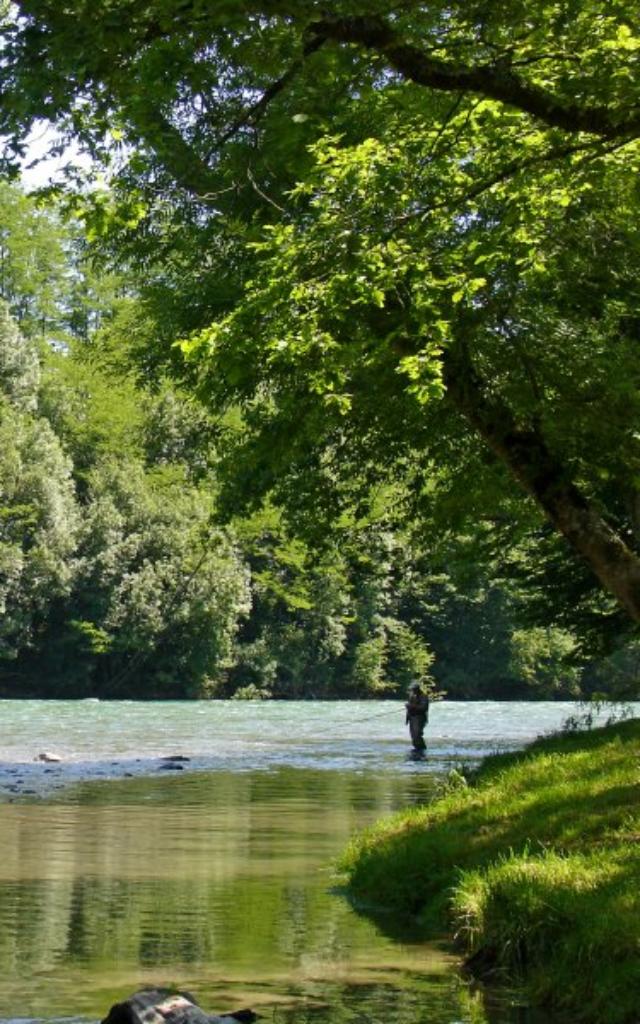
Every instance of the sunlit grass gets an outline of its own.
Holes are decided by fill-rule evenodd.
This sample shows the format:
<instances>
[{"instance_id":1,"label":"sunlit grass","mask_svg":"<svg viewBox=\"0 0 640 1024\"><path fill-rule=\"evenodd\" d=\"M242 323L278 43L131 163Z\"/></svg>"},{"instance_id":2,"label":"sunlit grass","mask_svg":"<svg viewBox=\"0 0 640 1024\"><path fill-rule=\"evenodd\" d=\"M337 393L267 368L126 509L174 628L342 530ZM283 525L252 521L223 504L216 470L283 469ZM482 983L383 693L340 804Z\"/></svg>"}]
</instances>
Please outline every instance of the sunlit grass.
<instances>
[{"instance_id":1,"label":"sunlit grass","mask_svg":"<svg viewBox=\"0 0 640 1024\"><path fill-rule=\"evenodd\" d=\"M606 1023L636 1020L640 990L640 851L623 844L617 851L606 847L589 854L560 855L552 852L533 857L514 854L484 871L466 871L453 893L453 916L466 948L486 965L526 975L530 990L541 1001L550 1002L586 1019Z\"/></svg>"},{"instance_id":2,"label":"sunlit grass","mask_svg":"<svg viewBox=\"0 0 640 1024\"><path fill-rule=\"evenodd\" d=\"M447 919L478 971L524 976L536 997L563 1008L570 1015L609 1024L634 1019L640 1000L640 721L630 721L591 732L538 741L523 752L489 758L468 787L460 785L429 806L401 813L354 839L340 863L355 898L417 916L424 923Z\"/></svg>"}]
</instances>

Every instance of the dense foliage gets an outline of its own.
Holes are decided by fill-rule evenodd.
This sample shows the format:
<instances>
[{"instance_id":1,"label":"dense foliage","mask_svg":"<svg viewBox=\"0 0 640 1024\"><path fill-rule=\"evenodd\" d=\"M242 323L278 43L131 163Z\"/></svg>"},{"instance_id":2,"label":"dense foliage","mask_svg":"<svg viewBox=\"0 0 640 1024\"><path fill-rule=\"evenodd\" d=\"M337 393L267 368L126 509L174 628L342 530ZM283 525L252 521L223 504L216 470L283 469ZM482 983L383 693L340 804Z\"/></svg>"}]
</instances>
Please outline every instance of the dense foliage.
<instances>
[{"instance_id":1,"label":"dense foliage","mask_svg":"<svg viewBox=\"0 0 640 1024\"><path fill-rule=\"evenodd\" d=\"M582 574L575 579L555 566L559 547L552 536L515 534L505 548L503 528L482 523L466 532L442 532L433 520L427 545L422 534L401 525L392 505L403 500L402 489L386 491L376 515L345 517L333 540L317 549L289 533L275 507L235 518L227 528L216 524L217 471L226 437L212 419L165 380L151 389L133 381L123 324L135 322L145 305L123 292L116 278L98 275L85 263L77 233L15 189L4 188L4 205L33 224L31 259L12 258L13 235L8 236L5 281L21 330L3 305L0 335L0 601L0 681L4 695L187 697L191 696L316 697L381 696L400 693L416 678L460 697L570 696L605 688L609 667L603 655L614 647L619 687L634 689L637 662L619 621ZM21 298L22 266L33 268L23 287L39 302L38 274L53 280L92 283L84 289L86 317L67 317L69 293L61 286L45 329ZM569 600L572 614L560 617Z\"/></svg>"},{"instance_id":2,"label":"dense foliage","mask_svg":"<svg viewBox=\"0 0 640 1024\"><path fill-rule=\"evenodd\" d=\"M31 416L47 421L71 466L79 523L68 548L84 567L58 582L58 612L67 622L63 591L79 580L94 596L78 600L76 639L113 685L135 649L174 672L168 637L179 637L160 607L179 614L176 580L190 577L195 542L177 538L219 529L220 557L234 559L241 577L217 642L195 664L188 692L378 693L430 669L452 694L569 693L616 684L635 687L636 642L621 618L640 619L638 419L638 24L626 5L536 3L394 4L392 0L185 2L115 0L107 5L22 0L1 9L4 46L0 58L5 170L15 171L30 129L47 121L54 153L72 143L94 159L90 170L68 168L48 194L63 194L72 226L62 242L54 218L40 222L24 199L8 200L2 255L2 293L27 336L59 347ZM82 531L94 506L120 523L103 531L104 542L136 532L138 544L117 557L122 578L90 568ZM13 217L27 225L38 254L35 280ZM140 520L156 522L170 505L176 516L146 536ZM82 422L87 387L105 395ZM154 541L166 529L171 569ZM113 464L124 452L132 467L119 479ZM195 392L205 405L199 414L184 397ZM151 688L164 693L159 665ZM113 374L121 381L111 410Z\"/></svg>"},{"instance_id":3,"label":"dense foliage","mask_svg":"<svg viewBox=\"0 0 640 1024\"><path fill-rule=\"evenodd\" d=\"M501 469L501 488L481 505L488 515L519 485L634 620L640 619L640 560L635 549L637 490L637 308L638 24L627 4L570 3L437 3L341 0L327 4L257 0L219 4L115 1L107 6L21 0L7 8L1 68L6 167L13 167L31 127L45 117L59 132L54 148L73 140L104 164L111 184L81 198L96 233L108 235L111 252L140 266L158 329L141 357L145 371L178 361L165 347L190 330L188 378L216 411L238 405L245 415L222 455L225 508L276 498L301 526L331 523L356 501L367 504L380 482L402 481L414 503L426 500L443 462L458 476L473 449L489 450Z\"/></svg>"},{"instance_id":4,"label":"dense foliage","mask_svg":"<svg viewBox=\"0 0 640 1024\"><path fill-rule=\"evenodd\" d=\"M40 301L39 276L77 282L91 273L77 258L77 245L52 214L41 211L16 190L5 188L2 199L22 230L35 225L28 261L16 253L13 233L7 236L4 281L22 332L3 305L0 335L0 480L1 510L2 690L5 695L186 697L225 694L308 696L386 693L416 677L426 681L432 657L425 639L401 618L401 599L393 592L400 545L389 535L374 531L349 553L328 552L313 566L306 546L287 537L275 511L238 523L235 530L218 528L212 519L216 456L214 424L167 383L154 392L137 389L117 359L123 319L134 316L132 301L122 300L113 287L105 318L91 331L64 327L69 292L60 289L46 331L21 299L23 266L33 268L23 287ZM104 298L108 286L101 280L91 290ZM86 305L94 321L96 301Z\"/></svg>"}]
</instances>

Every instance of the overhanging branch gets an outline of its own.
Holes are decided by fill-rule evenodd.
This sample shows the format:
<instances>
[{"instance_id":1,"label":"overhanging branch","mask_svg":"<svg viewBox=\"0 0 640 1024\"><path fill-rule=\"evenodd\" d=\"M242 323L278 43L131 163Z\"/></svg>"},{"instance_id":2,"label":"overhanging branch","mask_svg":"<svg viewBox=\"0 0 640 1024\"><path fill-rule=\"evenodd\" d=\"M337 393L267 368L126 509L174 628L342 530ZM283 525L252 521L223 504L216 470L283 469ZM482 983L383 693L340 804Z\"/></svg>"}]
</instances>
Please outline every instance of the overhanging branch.
<instances>
[{"instance_id":1,"label":"overhanging branch","mask_svg":"<svg viewBox=\"0 0 640 1024\"><path fill-rule=\"evenodd\" d=\"M138 133L150 146L179 185L202 201L206 201L210 195L217 196L220 192L220 179L204 158L187 142L181 133L165 116L152 99L139 97L133 105L123 94L123 103L128 106L129 114L133 116ZM210 151L216 153L245 127L256 124L276 97L282 93L303 67L306 60L324 44L325 40L320 37L315 37L307 42L300 57L294 61L284 74L267 88L259 99L252 105L226 130L215 141Z\"/></svg>"},{"instance_id":2,"label":"overhanging branch","mask_svg":"<svg viewBox=\"0 0 640 1024\"><path fill-rule=\"evenodd\" d=\"M475 67L455 64L433 57L418 46L407 42L380 17L354 17L350 18L327 18L313 24L310 29L312 37L358 45L383 55L390 66L409 81L441 92L466 91L499 101L534 116L549 125L572 133L583 132L610 138L640 135L640 110L637 106L624 116L619 116L619 111L602 105L583 106L566 100L522 79L509 68L495 64L482 64Z\"/></svg>"}]
</instances>

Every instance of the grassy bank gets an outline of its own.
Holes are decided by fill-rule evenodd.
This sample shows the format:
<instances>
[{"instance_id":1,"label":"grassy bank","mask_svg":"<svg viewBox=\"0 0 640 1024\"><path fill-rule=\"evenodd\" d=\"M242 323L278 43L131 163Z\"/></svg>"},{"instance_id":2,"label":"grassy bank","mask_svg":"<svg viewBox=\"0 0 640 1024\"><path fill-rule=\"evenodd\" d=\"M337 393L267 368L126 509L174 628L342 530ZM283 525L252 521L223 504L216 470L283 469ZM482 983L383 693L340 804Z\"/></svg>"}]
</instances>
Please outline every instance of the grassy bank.
<instances>
[{"instance_id":1,"label":"grassy bank","mask_svg":"<svg viewBox=\"0 0 640 1024\"><path fill-rule=\"evenodd\" d=\"M461 783L427 807L409 810L382 822L354 840L341 859L351 893L359 899L399 912L417 915L424 925L446 920L467 953L470 965L483 972L523 978L535 999L563 1010L568 1017L608 1024L636 1021L640 1014L640 721L629 721L590 732L539 740L522 752L488 758L468 787Z\"/></svg>"}]
</instances>

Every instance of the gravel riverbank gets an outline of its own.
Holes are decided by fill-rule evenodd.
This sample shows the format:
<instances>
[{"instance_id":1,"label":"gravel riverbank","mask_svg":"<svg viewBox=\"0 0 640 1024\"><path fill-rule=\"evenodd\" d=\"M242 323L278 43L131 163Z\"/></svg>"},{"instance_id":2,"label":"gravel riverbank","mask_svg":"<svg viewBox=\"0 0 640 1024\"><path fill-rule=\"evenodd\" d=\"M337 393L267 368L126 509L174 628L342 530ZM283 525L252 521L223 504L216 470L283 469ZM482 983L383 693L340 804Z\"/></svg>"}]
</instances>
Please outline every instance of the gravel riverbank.
<instances>
[{"instance_id":1,"label":"gravel riverbank","mask_svg":"<svg viewBox=\"0 0 640 1024\"><path fill-rule=\"evenodd\" d=\"M207 758L190 758L183 755L168 755L164 757L114 760L58 760L56 755L50 755L46 752L38 752L32 761L0 762L0 802L13 802L20 799L34 799L51 797L57 792L83 782L138 777L180 771L206 770L211 767Z\"/></svg>"}]
</instances>

